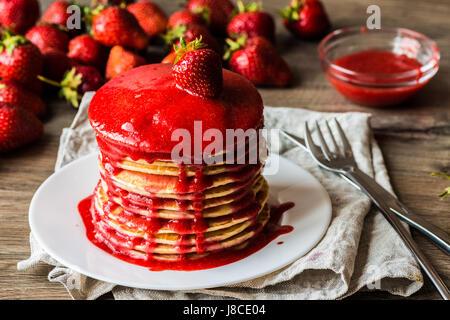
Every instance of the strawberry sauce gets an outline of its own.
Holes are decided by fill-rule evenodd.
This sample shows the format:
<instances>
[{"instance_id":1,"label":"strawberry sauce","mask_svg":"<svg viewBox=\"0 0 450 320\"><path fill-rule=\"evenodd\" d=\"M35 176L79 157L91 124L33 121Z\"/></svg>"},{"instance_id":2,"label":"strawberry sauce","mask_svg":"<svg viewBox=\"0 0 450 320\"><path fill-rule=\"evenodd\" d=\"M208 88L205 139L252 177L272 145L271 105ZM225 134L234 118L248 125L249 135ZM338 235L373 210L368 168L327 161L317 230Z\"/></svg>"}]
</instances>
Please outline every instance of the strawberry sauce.
<instances>
[{"instance_id":1,"label":"strawberry sauce","mask_svg":"<svg viewBox=\"0 0 450 320\"><path fill-rule=\"evenodd\" d=\"M270 220L265 228L257 224L254 225L254 229L258 234L243 248L238 250L234 249L226 249L211 253L204 257L195 259L181 258L175 261L163 261L152 258L143 259L131 256L128 251L121 248L121 244L128 243L132 245L138 244L142 239L123 236L112 230L106 231L117 241L114 245L111 240L107 245L97 237L98 227L93 221L92 210L93 197L89 196L81 201L78 206L78 209L85 226L87 238L95 245L101 249L117 258L127 262L145 267L152 271L174 270L185 271L190 271L206 269L217 267L232 263L245 258L263 248L268 244L281 235L291 232L293 228L292 226L282 225L279 223L284 212L285 212L295 205L291 202L276 206L272 206ZM185 241L182 237L180 240L180 252ZM151 252L152 243L148 241L147 249Z\"/></svg>"},{"instance_id":2,"label":"strawberry sauce","mask_svg":"<svg viewBox=\"0 0 450 320\"><path fill-rule=\"evenodd\" d=\"M331 84L342 94L349 99L360 104L370 106L386 106L400 103L412 96L422 88L428 81L420 82L422 64L418 61L403 54L397 54L391 51L375 50L365 50L355 53L346 55L336 59L333 63L337 68L331 68L327 70L327 76ZM338 68L343 68L352 72L352 73L345 72ZM412 72L412 75L405 75L405 72Z\"/></svg>"}]
</instances>

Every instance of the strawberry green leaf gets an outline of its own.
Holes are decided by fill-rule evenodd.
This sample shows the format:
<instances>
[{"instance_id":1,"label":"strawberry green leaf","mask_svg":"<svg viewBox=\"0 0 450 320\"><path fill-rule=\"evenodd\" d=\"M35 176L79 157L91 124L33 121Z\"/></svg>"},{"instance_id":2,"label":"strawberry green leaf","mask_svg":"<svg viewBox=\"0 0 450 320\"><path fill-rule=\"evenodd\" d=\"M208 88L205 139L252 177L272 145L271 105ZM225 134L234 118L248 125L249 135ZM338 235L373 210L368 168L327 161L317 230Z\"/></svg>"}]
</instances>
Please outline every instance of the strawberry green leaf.
<instances>
[{"instance_id":1,"label":"strawberry green leaf","mask_svg":"<svg viewBox=\"0 0 450 320\"><path fill-rule=\"evenodd\" d=\"M446 198L450 193L450 187L446 187L448 188L445 188L443 193L438 196L442 198L440 199L442 199ZM450 180L450 175L448 175L444 173L438 172L436 172L431 174L433 176L441 176L445 178Z\"/></svg>"}]
</instances>

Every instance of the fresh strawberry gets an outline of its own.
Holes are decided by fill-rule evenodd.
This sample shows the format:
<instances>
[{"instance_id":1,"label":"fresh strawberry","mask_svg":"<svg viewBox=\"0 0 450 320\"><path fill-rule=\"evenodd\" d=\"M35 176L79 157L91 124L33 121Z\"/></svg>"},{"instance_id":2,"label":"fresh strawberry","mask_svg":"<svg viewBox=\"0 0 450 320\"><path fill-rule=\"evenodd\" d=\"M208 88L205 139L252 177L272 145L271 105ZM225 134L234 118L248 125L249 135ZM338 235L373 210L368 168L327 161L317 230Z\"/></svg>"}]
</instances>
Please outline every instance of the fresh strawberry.
<instances>
[{"instance_id":1,"label":"fresh strawberry","mask_svg":"<svg viewBox=\"0 0 450 320\"><path fill-rule=\"evenodd\" d=\"M75 65L71 70L66 73L61 82L54 81L41 76L38 77L43 82L60 88L59 95L62 99L63 97L75 107L79 107L79 101L84 93L90 91L94 91L100 88L100 86L105 82L98 70L91 66Z\"/></svg>"},{"instance_id":2,"label":"fresh strawberry","mask_svg":"<svg viewBox=\"0 0 450 320\"><path fill-rule=\"evenodd\" d=\"M39 5L38 0L0 0L0 24L8 28L15 33L24 34L29 28L35 24L39 17L40 13L40 9Z\"/></svg>"},{"instance_id":3,"label":"fresh strawberry","mask_svg":"<svg viewBox=\"0 0 450 320\"><path fill-rule=\"evenodd\" d=\"M171 15L168 21L167 27L170 28L174 28L180 25L195 24L202 24L205 22L199 16L187 10L179 10Z\"/></svg>"},{"instance_id":4,"label":"fresh strawberry","mask_svg":"<svg viewBox=\"0 0 450 320\"><path fill-rule=\"evenodd\" d=\"M117 5L115 6L122 5L126 5L136 2L133 0L92 0L91 3L91 7L95 8L96 6L101 5L105 5L103 6L110 5Z\"/></svg>"},{"instance_id":5,"label":"fresh strawberry","mask_svg":"<svg viewBox=\"0 0 450 320\"><path fill-rule=\"evenodd\" d=\"M45 113L46 109L45 105L42 99L37 95L21 86L21 85L12 81L0 81L0 102L8 103L13 105L17 105L23 108L27 109L32 112L37 116L41 116Z\"/></svg>"},{"instance_id":6,"label":"fresh strawberry","mask_svg":"<svg viewBox=\"0 0 450 320\"><path fill-rule=\"evenodd\" d=\"M93 66L100 70L104 69L106 58L106 54L105 49L102 44L88 35L81 35L72 39L69 43L69 48L68 57L77 63Z\"/></svg>"},{"instance_id":7,"label":"fresh strawberry","mask_svg":"<svg viewBox=\"0 0 450 320\"><path fill-rule=\"evenodd\" d=\"M166 29L168 18L162 9L151 1L142 1L130 5L126 8L135 16L143 30L145 31L148 36L152 38L164 32Z\"/></svg>"},{"instance_id":8,"label":"fresh strawberry","mask_svg":"<svg viewBox=\"0 0 450 320\"><path fill-rule=\"evenodd\" d=\"M74 66L74 62L67 56L65 52L53 49L47 49L43 54L43 75L48 78L54 80L58 81L62 80L64 74Z\"/></svg>"},{"instance_id":9,"label":"fresh strawberry","mask_svg":"<svg viewBox=\"0 0 450 320\"><path fill-rule=\"evenodd\" d=\"M177 57L173 66L172 71L177 87L184 90L190 94L210 98L214 98L219 96L222 90L223 85L223 81L221 57L214 51L210 49L203 49L203 45L200 38L187 44L182 38L180 41L180 46L176 48Z\"/></svg>"},{"instance_id":10,"label":"fresh strawberry","mask_svg":"<svg viewBox=\"0 0 450 320\"><path fill-rule=\"evenodd\" d=\"M65 27L67 26L67 20L71 15L71 14L67 12L67 8L71 5L68 2L64 1L56 1L49 5L49 6L42 16L40 20L42 22L49 24L56 24Z\"/></svg>"},{"instance_id":11,"label":"fresh strawberry","mask_svg":"<svg viewBox=\"0 0 450 320\"><path fill-rule=\"evenodd\" d=\"M203 25L193 24L186 25L179 25L173 29L169 29L163 38L168 46L173 44L178 45L181 38L183 38L187 44L194 40L201 37L202 39L202 43L210 49L215 51L220 54L222 53L222 49L216 40L209 31L207 27Z\"/></svg>"},{"instance_id":12,"label":"fresh strawberry","mask_svg":"<svg viewBox=\"0 0 450 320\"><path fill-rule=\"evenodd\" d=\"M227 30L228 36L233 39L235 39L242 34L246 34L248 38L260 36L264 37L273 42L275 41L275 26L274 21L271 15L265 12L261 11L261 6L255 2L245 5L242 1L238 1L237 4L238 10L238 14L234 16L228 25Z\"/></svg>"},{"instance_id":13,"label":"fresh strawberry","mask_svg":"<svg viewBox=\"0 0 450 320\"><path fill-rule=\"evenodd\" d=\"M162 63L171 63L173 64L177 56L178 55L174 52L170 52L166 57L165 56L161 62Z\"/></svg>"},{"instance_id":14,"label":"fresh strawberry","mask_svg":"<svg viewBox=\"0 0 450 320\"><path fill-rule=\"evenodd\" d=\"M93 37L98 41L107 46L122 45L122 46L141 50L147 47L149 39L145 32L140 26L134 15L125 9L120 7L109 7L94 15L92 22L92 27Z\"/></svg>"},{"instance_id":15,"label":"fresh strawberry","mask_svg":"<svg viewBox=\"0 0 450 320\"><path fill-rule=\"evenodd\" d=\"M293 33L293 34L306 39L315 39L323 36L328 32L331 27L328 17L322 4L319 0L292 0L290 5L280 11L280 13L283 18L283 23L287 29Z\"/></svg>"},{"instance_id":16,"label":"fresh strawberry","mask_svg":"<svg viewBox=\"0 0 450 320\"><path fill-rule=\"evenodd\" d=\"M138 66L146 64L146 60L142 57L132 52L127 50L120 46L115 46L111 49L107 63L106 70L106 79L110 79L124 72L134 68Z\"/></svg>"},{"instance_id":17,"label":"fresh strawberry","mask_svg":"<svg viewBox=\"0 0 450 320\"><path fill-rule=\"evenodd\" d=\"M232 15L234 8L233 3L229 0L189 0L185 8L203 18L206 23L210 28L212 32L218 35L226 35L226 31L227 25Z\"/></svg>"},{"instance_id":18,"label":"fresh strawberry","mask_svg":"<svg viewBox=\"0 0 450 320\"><path fill-rule=\"evenodd\" d=\"M42 72L43 58L38 48L23 36L10 34L9 32L5 31L2 36L0 42L0 77L4 80L12 80L18 82L31 89L35 89L36 77Z\"/></svg>"},{"instance_id":19,"label":"fresh strawberry","mask_svg":"<svg viewBox=\"0 0 450 320\"><path fill-rule=\"evenodd\" d=\"M57 26L53 25L43 24L44 25L34 26L26 33L25 37L29 40L39 48L42 53L49 49L55 49L66 53L68 47L69 39L68 35L64 31L60 30Z\"/></svg>"},{"instance_id":20,"label":"fresh strawberry","mask_svg":"<svg viewBox=\"0 0 450 320\"><path fill-rule=\"evenodd\" d=\"M0 153L4 153L34 141L41 137L43 133L43 125L33 112L19 106L8 104L9 103L0 102Z\"/></svg>"},{"instance_id":21,"label":"fresh strawberry","mask_svg":"<svg viewBox=\"0 0 450 320\"><path fill-rule=\"evenodd\" d=\"M232 70L244 76L256 85L277 86L281 87L289 84L292 78L292 72L286 63L278 53L272 43L264 37L256 37L248 39L247 40L245 34L235 41L228 39L226 41L229 46L229 49L223 58L230 59L229 63Z\"/></svg>"}]
</instances>

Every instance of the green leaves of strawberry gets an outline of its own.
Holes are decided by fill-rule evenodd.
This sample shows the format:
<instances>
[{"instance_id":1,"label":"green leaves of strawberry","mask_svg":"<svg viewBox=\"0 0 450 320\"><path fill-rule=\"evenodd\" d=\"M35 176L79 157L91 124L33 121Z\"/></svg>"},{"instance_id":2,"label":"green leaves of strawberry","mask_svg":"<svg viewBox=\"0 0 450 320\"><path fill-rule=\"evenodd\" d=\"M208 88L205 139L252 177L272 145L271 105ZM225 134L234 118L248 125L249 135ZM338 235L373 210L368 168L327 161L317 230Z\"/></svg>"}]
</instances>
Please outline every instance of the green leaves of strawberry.
<instances>
[{"instance_id":1,"label":"green leaves of strawberry","mask_svg":"<svg viewBox=\"0 0 450 320\"><path fill-rule=\"evenodd\" d=\"M4 49L10 55L11 55L14 49L18 46L25 44L29 42L24 36L18 35L13 35L8 31L4 31L0 44L0 51L1 53Z\"/></svg>"},{"instance_id":2,"label":"green leaves of strawberry","mask_svg":"<svg viewBox=\"0 0 450 320\"><path fill-rule=\"evenodd\" d=\"M38 79L44 82L53 86L60 87L59 96L61 98L65 98L69 102L76 108L79 106L79 99L81 99L81 95L79 94L78 89L82 82L83 78L81 73L76 74L76 68L72 68L71 70L66 72L61 82L58 82L51 80L39 75Z\"/></svg>"},{"instance_id":3,"label":"green leaves of strawberry","mask_svg":"<svg viewBox=\"0 0 450 320\"><path fill-rule=\"evenodd\" d=\"M448 188L445 188L443 193L438 196L442 198L440 199L442 199L446 198L450 193L450 187L446 187ZM438 172L436 172L431 174L433 176L441 176L445 178L450 180L450 175L448 175L444 173Z\"/></svg>"}]
</instances>

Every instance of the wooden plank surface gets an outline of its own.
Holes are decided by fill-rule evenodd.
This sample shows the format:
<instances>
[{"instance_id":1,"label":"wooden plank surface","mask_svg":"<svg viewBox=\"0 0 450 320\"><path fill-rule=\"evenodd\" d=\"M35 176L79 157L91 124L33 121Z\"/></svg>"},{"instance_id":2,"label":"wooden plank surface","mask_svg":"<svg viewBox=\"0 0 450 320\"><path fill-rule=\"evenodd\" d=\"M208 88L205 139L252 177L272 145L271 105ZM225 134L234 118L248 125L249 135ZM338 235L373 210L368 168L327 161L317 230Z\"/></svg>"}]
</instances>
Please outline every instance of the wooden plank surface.
<instances>
[{"instance_id":1,"label":"wooden plank surface","mask_svg":"<svg viewBox=\"0 0 450 320\"><path fill-rule=\"evenodd\" d=\"M382 26L398 26L410 28L428 35L436 41L441 51L440 69L436 77L412 100L402 106L385 109L372 109L355 105L347 101L334 91L321 71L317 55L317 43L301 41L291 37L281 25L281 19L277 17L278 48L292 68L296 76L294 85L287 89L260 89L265 105L308 108L319 111L354 111L369 112L373 114L372 123L376 137L383 151L393 186L400 198L414 211L445 230L450 232L450 200L440 201L436 196L446 185L448 181L428 176L433 171L450 172L450 3L446 0L386 0L382 1L360 0L323 0L335 28L365 24L367 5L375 3L381 6ZM31 146L0 157L0 299L70 299L63 286L48 282L47 273L51 268L43 264L38 265L33 271L19 272L15 269L17 262L28 257L29 253L28 207L35 190L53 171L61 130L72 122L75 110L51 97L45 97L52 112L45 123L45 137ZM450 284L450 259L422 236L413 231L414 237L448 284ZM438 299L438 294L427 280L424 288L410 298L416 299ZM351 299L397 299L401 298L381 292L356 293ZM275 14L280 7L286 5L289 1L265 0L263 4L266 10ZM180 1L161 1L157 1L169 14L179 8ZM53 1L41 0L42 8Z\"/></svg>"}]
</instances>

